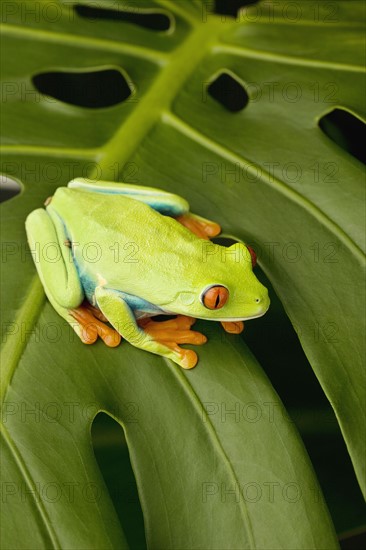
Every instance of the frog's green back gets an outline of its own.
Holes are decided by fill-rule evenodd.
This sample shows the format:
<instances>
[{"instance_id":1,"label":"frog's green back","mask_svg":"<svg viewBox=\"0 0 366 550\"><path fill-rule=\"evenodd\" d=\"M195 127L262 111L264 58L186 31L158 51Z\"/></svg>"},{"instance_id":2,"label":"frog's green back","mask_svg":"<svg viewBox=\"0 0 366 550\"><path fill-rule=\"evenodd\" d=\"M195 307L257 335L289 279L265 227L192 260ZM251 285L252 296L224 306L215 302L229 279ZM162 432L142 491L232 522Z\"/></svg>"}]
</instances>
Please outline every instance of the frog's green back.
<instances>
[{"instance_id":1,"label":"frog's green back","mask_svg":"<svg viewBox=\"0 0 366 550\"><path fill-rule=\"evenodd\" d=\"M123 285L122 291L133 293L137 281L144 280L147 286L153 285L158 277L160 286L167 276L167 286L171 287L172 273L202 261L202 240L172 218L161 214L142 202L125 196L96 193L61 187L57 190L48 208L54 209L63 220L69 238L72 243L79 243L74 247L74 254L80 270L92 275L98 273L108 281L108 285Z\"/></svg>"}]
</instances>

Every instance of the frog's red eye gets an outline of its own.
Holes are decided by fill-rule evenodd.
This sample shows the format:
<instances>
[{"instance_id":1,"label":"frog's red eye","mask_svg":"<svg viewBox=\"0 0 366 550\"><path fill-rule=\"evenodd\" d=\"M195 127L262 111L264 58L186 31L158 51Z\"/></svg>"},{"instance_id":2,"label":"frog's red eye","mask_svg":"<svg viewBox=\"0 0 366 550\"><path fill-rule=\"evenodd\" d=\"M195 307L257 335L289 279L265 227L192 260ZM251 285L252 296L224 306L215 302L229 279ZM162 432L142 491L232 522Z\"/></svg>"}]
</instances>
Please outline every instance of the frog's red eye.
<instances>
[{"instance_id":1,"label":"frog's red eye","mask_svg":"<svg viewBox=\"0 0 366 550\"><path fill-rule=\"evenodd\" d=\"M205 307L209 309L214 310L219 309L223 307L227 301L229 297L229 293L227 289L222 286L218 285L210 288L203 294L202 298L202 302Z\"/></svg>"},{"instance_id":2,"label":"frog's red eye","mask_svg":"<svg viewBox=\"0 0 366 550\"><path fill-rule=\"evenodd\" d=\"M250 252L252 263L252 264L253 269L256 265L257 261L257 256L254 250L249 246L247 246L248 251Z\"/></svg>"}]
</instances>

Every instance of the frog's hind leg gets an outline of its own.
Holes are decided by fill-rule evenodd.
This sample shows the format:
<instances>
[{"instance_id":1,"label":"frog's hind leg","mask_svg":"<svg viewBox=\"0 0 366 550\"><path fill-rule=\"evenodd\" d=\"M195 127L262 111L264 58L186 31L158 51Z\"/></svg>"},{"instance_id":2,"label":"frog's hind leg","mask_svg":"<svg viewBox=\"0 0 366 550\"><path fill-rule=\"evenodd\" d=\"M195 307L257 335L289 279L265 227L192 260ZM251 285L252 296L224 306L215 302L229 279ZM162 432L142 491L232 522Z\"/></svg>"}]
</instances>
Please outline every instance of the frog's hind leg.
<instances>
[{"instance_id":1,"label":"frog's hind leg","mask_svg":"<svg viewBox=\"0 0 366 550\"><path fill-rule=\"evenodd\" d=\"M184 199L178 195L155 188L117 182L99 181L95 181L84 178L76 178L68 183L68 187L75 188L89 192L124 195L149 205L154 209L164 215L170 216L174 218L180 223L201 238L209 239L218 235L221 231L221 227L216 223L204 218L189 212L189 203Z\"/></svg>"},{"instance_id":2,"label":"frog's hind leg","mask_svg":"<svg viewBox=\"0 0 366 550\"><path fill-rule=\"evenodd\" d=\"M72 255L72 251L62 223L56 214L49 208L47 213L44 209L37 209L28 216L26 222L26 229L29 245L32 252L35 265L48 299L58 314L68 322L84 343L92 343L100 336L108 346L118 345L121 336L97 318L94 308L88 304L81 305L84 299L84 293Z\"/></svg>"},{"instance_id":3,"label":"frog's hind leg","mask_svg":"<svg viewBox=\"0 0 366 550\"><path fill-rule=\"evenodd\" d=\"M95 193L124 195L149 205L157 211L163 214L174 218L193 233L202 238L208 239L217 236L221 231L220 225L212 221L189 212L189 205L187 201L178 195L166 192L158 189L136 185L117 182L99 181L90 180L85 178L75 178L68 183L68 187ZM48 197L45 202L46 207L52 202L52 197Z\"/></svg>"},{"instance_id":4,"label":"frog's hind leg","mask_svg":"<svg viewBox=\"0 0 366 550\"><path fill-rule=\"evenodd\" d=\"M95 193L112 194L124 195L131 198L147 204L160 213L169 216L176 217L189 212L189 205L187 201L178 195L155 188L117 182L99 181L95 181L82 178L76 178L68 183L68 187Z\"/></svg>"}]
</instances>

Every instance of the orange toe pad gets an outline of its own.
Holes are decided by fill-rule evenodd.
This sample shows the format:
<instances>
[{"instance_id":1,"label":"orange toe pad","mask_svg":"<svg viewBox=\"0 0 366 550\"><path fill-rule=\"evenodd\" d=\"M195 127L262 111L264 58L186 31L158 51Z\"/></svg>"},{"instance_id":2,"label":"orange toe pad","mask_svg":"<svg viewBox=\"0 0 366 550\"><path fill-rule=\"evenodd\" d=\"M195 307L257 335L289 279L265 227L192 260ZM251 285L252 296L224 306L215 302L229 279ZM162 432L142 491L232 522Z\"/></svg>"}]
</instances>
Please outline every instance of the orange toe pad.
<instances>
[{"instance_id":1,"label":"orange toe pad","mask_svg":"<svg viewBox=\"0 0 366 550\"><path fill-rule=\"evenodd\" d=\"M232 334L240 334L244 329L244 325L243 321L231 321L229 322L221 321L221 323L225 331Z\"/></svg>"},{"instance_id":2,"label":"orange toe pad","mask_svg":"<svg viewBox=\"0 0 366 550\"><path fill-rule=\"evenodd\" d=\"M80 337L83 343L90 344L94 343L99 336L109 348L118 346L121 340L121 336L117 331L110 327L100 320L101 318L106 319L101 312L89 304L85 302L82 305L75 309L69 311L71 316L77 321L81 329Z\"/></svg>"}]
</instances>

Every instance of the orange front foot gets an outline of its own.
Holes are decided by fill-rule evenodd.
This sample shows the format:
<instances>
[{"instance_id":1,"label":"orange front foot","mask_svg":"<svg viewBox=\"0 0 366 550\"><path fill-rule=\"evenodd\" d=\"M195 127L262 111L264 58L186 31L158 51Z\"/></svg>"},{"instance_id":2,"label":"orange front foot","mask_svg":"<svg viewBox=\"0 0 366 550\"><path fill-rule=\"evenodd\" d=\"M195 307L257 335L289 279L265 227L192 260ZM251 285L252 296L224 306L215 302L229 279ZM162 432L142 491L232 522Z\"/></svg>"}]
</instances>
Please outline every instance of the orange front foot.
<instances>
[{"instance_id":1,"label":"orange front foot","mask_svg":"<svg viewBox=\"0 0 366 550\"><path fill-rule=\"evenodd\" d=\"M158 343L173 351L177 356L178 363L185 369L190 369L196 366L198 359L197 354L192 350L187 350L182 348L177 344L188 344L201 345L208 341L205 335L191 330L191 326L195 323L196 319L186 316L179 315L175 318L170 320L160 322L154 321L151 318L139 320L138 325Z\"/></svg>"},{"instance_id":2,"label":"orange front foot","mask_svg":"<svg viewBox=\"0 0 366 550\"><path fill-rule=\"evenodd\" d=\"M70 315L78 322L80 328L79 335L83 343L90 344L94 343L99 336L109 348L118 346L121 340L121 336L117 331L105 324L107 320L100 310L94 307L85 300L82 305L75 309L69 311Z\"/></svg>"},{"instance_id":3,"label":"orange front foot","mask_svg":"<svg viewBox=\"0 0 366 550\"><path fill-rule=\"evenodd\" d=\"M221 321L221 323L225 331L232 334L240 334L244 329L244 325L243 321L235 321L231 322Z\"/></svg>"},{"instance_id":4,"label":"orange front foot","mask_svg":"<svg viewBox=\"0 0 366 550\"><path fill-rule=\"evenodd\" d=\"M175 219L184 226L199 237L201 238L208 239L212 238L220 234L221 230L220 225L216 223L191 213L187 213L180 216Z\"/></svg>"}]
</instances>

